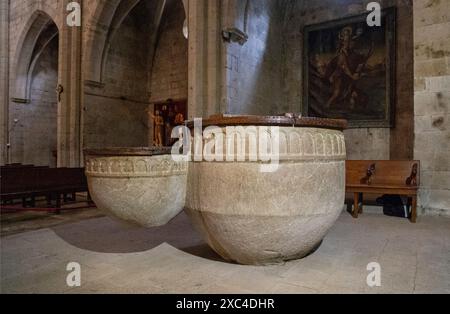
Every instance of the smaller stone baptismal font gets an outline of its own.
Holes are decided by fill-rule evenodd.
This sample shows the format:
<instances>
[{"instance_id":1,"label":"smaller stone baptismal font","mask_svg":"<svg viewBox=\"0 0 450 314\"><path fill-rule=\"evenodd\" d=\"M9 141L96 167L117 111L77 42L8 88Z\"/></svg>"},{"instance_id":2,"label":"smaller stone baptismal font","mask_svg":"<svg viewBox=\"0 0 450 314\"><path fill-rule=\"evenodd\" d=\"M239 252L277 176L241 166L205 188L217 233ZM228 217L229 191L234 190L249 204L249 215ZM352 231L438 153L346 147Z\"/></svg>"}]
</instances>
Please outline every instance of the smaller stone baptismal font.
<instances>
[{"instance_id":1,"label":"smaller stone baptismal font","mask_svg":"<svg viewBox=\"0 0 450 314\"><path fill-rule=\"evenodd\" d=\"M165 225L183 210L185 200L188 163L184 162L174 162L170 153L171 149L166 148L110 148L112 149L85 150L86 164L86 175L88 179L89 190L92 198L99 209L103 210L108 214L125 221L147 227L153 227Z\"/></svg>"}]
</instances>

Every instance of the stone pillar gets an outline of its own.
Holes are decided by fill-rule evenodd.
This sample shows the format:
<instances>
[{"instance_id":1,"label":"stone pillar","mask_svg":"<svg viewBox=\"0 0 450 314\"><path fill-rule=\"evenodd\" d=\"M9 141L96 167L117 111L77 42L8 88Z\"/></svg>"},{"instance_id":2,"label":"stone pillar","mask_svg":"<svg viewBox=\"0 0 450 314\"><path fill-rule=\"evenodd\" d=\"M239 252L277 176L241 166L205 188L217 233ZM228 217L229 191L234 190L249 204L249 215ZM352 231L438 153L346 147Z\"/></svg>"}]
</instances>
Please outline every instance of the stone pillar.
<instances>
[{"instance_id":1,"label":"stone pillar","mask_svg":"<svg viewBox=\"0 0 450 314\"><path fill-rule=\"evenodd\" d=\"M3 165L7 162L8 156L7 158L8 151L7 147L8 139L8 120L9 88L9 1L1 1L0 4L0 104L0 156L0 164Z\"/></svg>"},{"instance_id":2,"label":"stone pillar","mask_svg":"<svg viewBox=\"0 0 450 314\"><path fill-rule=\"evenodd\" d=\"M415 82L414 112L415 116L415 133L414 158L421 161L421 185L419 197L419 207L428 214L439 214L450 216L450 132L450 65L449 61L450 49L450 18L448 1L436 1L414 0L414 10Z\"/></svg>"},{"instance_id":3,"label":"stone pillar","mask_svg":"<svg viewBox=\"0 0 450 314\"><path fill-rule=\"evenodd\" d=\"M414 96L412 91L414 90L414 62L413 7L412 3L408 1L399 1L397 5L397 33L402 35L397 37L397 50L401 56L397 61L396 98L397 96L395 118L396 123L395 128L390 130L390 159L395 160L410 160L413 158L414 128Z\"/></svg>"},{"instance_id":4,"label":"stone pillar","mask_svg":"<svg viewBox=\"0 0 450 314\"><path fill-rule=\"evenodd\" d=\"M82 89L81 78L82 32L81 27L68 27L65 17L67 16L66 5L72 0L65 0L61 13L64 17L60 33L59 66L59 83L63 88L58 105L58 167L77 167L81 165L81 101ZM82 5L82 0L77 1Z\"/></svg>"},{"instance_id":5,"label":"stone pillar","mask_svg":"<svg viewBox=\"0 0 450 314\"><path fill-rule=\"evenodd\" d=\"M222 75L224 66L223 63L223 43L221 33L221 21L220 17L221 11L221 0L208 0L207 13L208 18L206 28L207 26L207 44L206 48L207 52L207 86L207 100L206 113L209 115L220 113L222 111L221 106L221 97Z\"/></svg>"},{"instance_id":6,"label":"stone pillar","mask_svg":"<svg viewBox=\"0 0 450 314\"><path fill-rule=\"evenodd\" d=\"M200 117L206 117L221 112L221 98L223 82L223 71L224 66L223 57L223 51L224 47L221 37L221 1L217 0L190 0L188 4L189 48L189 66L188 83L189 87L188 94L189 118Z\"/></svg>"}]
</instances>

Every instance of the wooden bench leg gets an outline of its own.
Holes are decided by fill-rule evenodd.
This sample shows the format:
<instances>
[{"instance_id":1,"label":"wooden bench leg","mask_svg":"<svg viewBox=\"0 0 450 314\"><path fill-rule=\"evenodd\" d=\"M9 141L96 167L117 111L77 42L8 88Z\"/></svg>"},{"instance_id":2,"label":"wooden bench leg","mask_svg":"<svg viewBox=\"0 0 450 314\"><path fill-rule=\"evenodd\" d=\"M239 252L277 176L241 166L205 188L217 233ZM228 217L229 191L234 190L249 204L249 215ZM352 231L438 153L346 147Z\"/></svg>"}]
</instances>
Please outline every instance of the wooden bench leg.
<instances>
[{"instance_id":1,"label":"wooden bench leg","mask_svg":"<svg viewBox=\"0 0 450 314\"><path fill-rule=\"evenodd\" d=\"M363 201L364 203L363 193L359 193L359 214L363 214Z\"/></svg>"},{"instance_id":2,"label":"wooden bench leg","mask_svg":"<svg viewBox=\"0 0 450 314\"><path fill-rule=\"evenodd\" d=\"M359 193L354 193L354 202L353 215L351 215L355 218L358 218L359 210Z\"/></svg>"},{"instance_id":3,"label":"wooden bench leg","mask_svg":"<svg viewBox=\"0 0 450 314\"><path fill-rule=\"evenodd\" d=\"M46 197L47 207L53 206L52 205L52 197L51 195L47 195Z\"/></svg>"},{"instance_id":4,"label":"wooden bench leg","mask_svg":"<svg viewBox=\"0 0 450 314\"><path fill-rule=\"evenodd\" d=\"M417 196L413 196L412 198L411 215L411 221L412 223L416 223L417 217Z\"/></svg>"},{"instance_id":5,"label":"wooden bench leg","mask_svg":"<svg viewBox=\"0 0 450 314\"><path fill-rule=\"evenodd\" d=\"M58 214L58 216L61 212L61 196L62 195L58 194L56 196L56 207L55 214Z\"/></svg>"}]
</instances>

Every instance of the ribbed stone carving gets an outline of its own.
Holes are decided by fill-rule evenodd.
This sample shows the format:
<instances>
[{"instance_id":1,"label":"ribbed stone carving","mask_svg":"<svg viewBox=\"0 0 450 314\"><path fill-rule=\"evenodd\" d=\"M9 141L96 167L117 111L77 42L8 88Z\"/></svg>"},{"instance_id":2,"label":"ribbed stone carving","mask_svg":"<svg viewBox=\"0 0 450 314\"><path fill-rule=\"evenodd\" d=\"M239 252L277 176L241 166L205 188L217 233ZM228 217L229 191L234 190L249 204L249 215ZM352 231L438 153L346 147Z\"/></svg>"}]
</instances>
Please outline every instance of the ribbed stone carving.
<instances>
[{"instance_id":1,"label":"ribbed stone carving","mask_svg":"<svg viewBox=\"0 0 450 314\"><path fill-rule=\"evenodd\" d=\"M304 257L319 245L342 211L345 197L345 164L346 154L344 134L341 130L321 128L307 127L279 127L279 165L275 172L261 172L262 161L252 161L247 158L240 162L208 161L191 162L189 168L186 210L194 224L212 248L225 259L244 264L265 265ZM242 149L247 149L253 139L249 135L240 144ZM213 137L203 141L203 147L217 140ZM254 126L257 135L264 126ZM225 144L222 151L224 156L228 153ZM233 146L236 153L237 146ZM245 157L249 157L248 150Z\"/></svg>"},{"instance_id":2,"label":"ribbed stone carving","mask_svg":"<svg viewBox=\"0 0 450 314\"><path fill-rule=\"evenodd\" d=\"M185 202L187 173L188 167L187 162L175 162L170 155L166 155L130 156L131 154L123 156L102 156L101 151L94 154L86 153L86 172L91 196L98 208L119 219L146 227L151 227L164 225L182 211Z\"/></svg>"}]
</instances>

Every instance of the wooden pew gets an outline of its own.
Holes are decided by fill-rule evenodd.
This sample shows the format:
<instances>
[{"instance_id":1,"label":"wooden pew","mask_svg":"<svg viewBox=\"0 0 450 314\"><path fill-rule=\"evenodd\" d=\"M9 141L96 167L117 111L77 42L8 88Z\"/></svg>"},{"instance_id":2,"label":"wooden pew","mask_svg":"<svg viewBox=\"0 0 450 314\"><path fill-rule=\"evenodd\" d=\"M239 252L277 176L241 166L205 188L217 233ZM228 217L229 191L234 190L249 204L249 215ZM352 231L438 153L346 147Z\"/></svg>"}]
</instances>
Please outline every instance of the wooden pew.
<instances>
[{"instance_id":1,"label":"wooden pew","mask_svg":"<svg viewBox=\"0 0 450 314\"><path fill-rule=\"evenodd\" d=\"M7 164L4 166L2 166L2 168L5 167L18 167L27 166L31 166L29 165L24 165L20 163L10 163L12 164Z\"/></svg>"},{"instance_id":2,"label":"wooden pew","mask_svg":"<svg viewBox=\"0 0 450 314\"><path fill-rule=\"evenodd\" d=\"M61 208L61 195L65 198L67 194L74 194L80 192L88 192L87 181L83 168L59 168L37 167L15 167L11 168L6 168L1 170L1 199L3 203L14 200L22 199L23 207L27 207L30 198L30 205L34 208L36 197L46 197L48 204L51 204L52 200L56 200L56 208Z\"/></svg>"},{"instance_id":3,"label":"wooden pew","mask_svg":"<svg viewBox=\"0 0 450 314\"><path fill-rule=\"evenodd\" d=\"M2 166L0 167L0 171L4 170L13 169L30 168L35 167L34 165L30 165L16 164L10 164L8 165Z\"/></svg>"},{"instance_id":4,"label":"wooden pew","mask_svg":"<svg viewBox=\"0 0 450 314\"><path fill-rule=\"evenodd\" d=\"M346 193L352 193L354 198L353 217L356 219L363 209L362 200L364 194L377 194L398 195L407 197L407 205L408 211L411 210L410 220L415 224L417 217L417 195L420 182L420 161L395 161L360 160L356 161L346 161Z\"/></svg>"}]
</instances>

